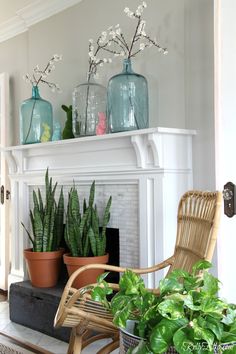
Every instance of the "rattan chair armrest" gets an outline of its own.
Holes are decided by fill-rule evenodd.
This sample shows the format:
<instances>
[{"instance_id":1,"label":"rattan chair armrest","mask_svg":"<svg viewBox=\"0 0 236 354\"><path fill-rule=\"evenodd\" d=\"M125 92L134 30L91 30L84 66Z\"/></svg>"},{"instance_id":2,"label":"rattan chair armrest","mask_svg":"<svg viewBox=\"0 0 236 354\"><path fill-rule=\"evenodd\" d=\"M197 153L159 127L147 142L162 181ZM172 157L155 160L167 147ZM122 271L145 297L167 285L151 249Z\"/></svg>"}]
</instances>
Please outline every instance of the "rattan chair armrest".
<instances>
[{"instance_id":1,"label":"rattan chair armrest","mask_svg":"<svg viewBox=\"0 0 236 354\"><path fill-rule=\"evenodd\" d=\"M134 268L127 268L115 266L104 264L92 264L84 266L75 271L70 277L67 283L65 288L70 289L73 283L77 276L83 272L89 269L101 269L109 271L117 272L121 273L128 269L132 270L134 273L141 274L145 274L153 272L160 270L169 266L173 263L174 259L174 255L164 261L152 267L136 269Z\"/></svg>"}]
</instances>

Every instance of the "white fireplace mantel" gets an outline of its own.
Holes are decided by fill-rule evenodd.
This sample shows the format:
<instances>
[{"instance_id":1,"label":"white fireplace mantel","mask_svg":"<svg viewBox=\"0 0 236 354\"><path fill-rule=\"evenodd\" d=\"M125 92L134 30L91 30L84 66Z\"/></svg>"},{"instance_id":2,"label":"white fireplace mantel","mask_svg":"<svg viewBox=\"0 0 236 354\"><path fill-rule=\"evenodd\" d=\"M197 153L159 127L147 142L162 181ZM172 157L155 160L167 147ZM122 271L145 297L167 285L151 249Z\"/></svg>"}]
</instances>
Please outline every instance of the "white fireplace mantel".
<instances>
[{"instance_id":1,"label":"white fireplace mantel","mask_svg":"<svg viewBox=\"0 0 236 354\"><path fill-rule=\"evenodd\" d=\"M9 147L4 150L8 163L11 183L12 219L11 245L12 262L9 283L25 279L26 275L23 257L23 250L27 243L20 222L23 221L27 223L29 212L29 187L43 185L46 167L50 169L50 176L61 184L86 184L96 179L96 184L128 185L133 184L138 186L138 225L139 265L128 264L124 259L122 265L145 267L152 265L171 255L173 250L176 230L176 217L178 200L182 193L192 188L192 138L196 133L192 130L165 128L160 127L135 131L80 138L46 143L16 146ZM148 286L153 286L163 274L161 273L155 277L151 274L147 280Z\"/></svg>"}]
</instances>

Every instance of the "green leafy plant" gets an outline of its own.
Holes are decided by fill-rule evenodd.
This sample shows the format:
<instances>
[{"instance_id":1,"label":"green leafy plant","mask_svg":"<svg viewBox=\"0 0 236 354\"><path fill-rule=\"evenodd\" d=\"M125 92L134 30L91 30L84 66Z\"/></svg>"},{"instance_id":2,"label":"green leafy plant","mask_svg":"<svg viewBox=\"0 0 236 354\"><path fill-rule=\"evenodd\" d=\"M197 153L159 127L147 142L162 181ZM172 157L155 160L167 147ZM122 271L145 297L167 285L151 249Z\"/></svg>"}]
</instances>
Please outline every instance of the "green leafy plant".
<instances>
[{"instance_id":1,"label":"green leafy plant","mask_svg":"<svg viewBox=\"0 0 236 354\"><path fill-rule=\"evenodd\" d=\"M191 273L181 270L175 270L167 277L160 281L159 287L160 293L157 295L147 289L141 277L128 269L120 279L120 290L109 302L106 296L111 294L111 289L105 280L107 272L98 278L98 284L92 291L92 298L103 303L112 313L114 317L114 323L119 327L125 327L128 319L137 320L136 332L135 334L143 338L135 349L129 349L129 353L144 354L164 353L173 345L179 354L192 354L215 353L216 345L218 345L218 352L231 353L236 353L234 345L236 341L236 305L228 303L220 299L217 295L219 280L207 271L211 266L209 262L201 260L194 265ZM225 343L229 343L227 349L220 346Z\"/></svg>"},{"instance_id":2,"label":"green leafy plant","mask_svg":"<svg viewBox=\"0 0 236 354\"><path fill-rule=\"evenodd\" d=\"M81 215L80 208L80 204L77 190L74 185L69 192L67 211L65 231L65 237L66 243L70 250L72 256L75 257L100 256L105 255L106 249L106 228L110 218L110 209L112 201L111 195L106 205L101 228L96 205L94 206L95 185L95 181L91 184L88 206L85 198L83 204L83 210Z\"/></svg>"},{"instance_id":3,"label":"green leafy plant","mask_svg":"<svg viewBox=\"0 0 236 354\"><path fill-rule=\"evenodd\" d=\"M48 252L53 251L58 249L60 245L64 230L63 224L64 210L64 203L63 188L61 188L58 204L55 199L55 193L57 186L56 182L54 186L52 183L52 178L49 179L48 168L45 175L45 200L43 203L42 194L39 188L37 192L33 191L33 200L34 206L33 210L34 211L30 210L30 217L32 229L32 235L27 229L23 223L21 223L25 230L29 238L32 243L34 252Z\"/></svg>"}]
</instances>

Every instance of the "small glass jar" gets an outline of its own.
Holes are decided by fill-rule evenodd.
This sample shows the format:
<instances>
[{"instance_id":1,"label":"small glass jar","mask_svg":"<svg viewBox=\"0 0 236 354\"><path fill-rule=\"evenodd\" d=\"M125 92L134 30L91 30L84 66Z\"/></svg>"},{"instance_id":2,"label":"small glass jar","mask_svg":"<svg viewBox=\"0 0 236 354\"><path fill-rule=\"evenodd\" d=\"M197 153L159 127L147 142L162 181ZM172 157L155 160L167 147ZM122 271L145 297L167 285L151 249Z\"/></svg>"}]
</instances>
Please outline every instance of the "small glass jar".
<instances>
[{"instance_id":1,"label":"small glass jar","mask_svg":"<svg viewBox=\"0 0 236 354\"><path fill-rule=\"evenodd\" d=\"M38 86L32 86L32 97L22 102L20 109L20 140L21 144L29 144L43 142L51 141L53 132L53 112L51 103L41 98L39 92Z\"/></svg>"},{"instance_id":2,"label":"small glass jar","mask_svg":"<svg viewBox=\"0 0 236 354\"><path fill-rule=\"evenodd\" d=\"M122 73L114 76L109 80L108 87L108 101L107 114L109 125L109 132L118 132L141 129L148 128L149 124L149 117L148 110L149 112L148 99L148 86L146 78L139 74L133 72L130 59L124 59Z\"/></svg>"},{"instance_id":3,"label":"small glass jar","mask_svg":"<svg viewBox=\"0 0 236 354\"><path fill-rule=\"evenodd\" d=\"M93 75L90 75L85 83L77 85L73 92L73 133L75 137L89 136L96 135L96 129L98 125L100 118L102 117L104 118L106 114L107 91L105 87L95 82Z\"/></svg>"}]
</instances>

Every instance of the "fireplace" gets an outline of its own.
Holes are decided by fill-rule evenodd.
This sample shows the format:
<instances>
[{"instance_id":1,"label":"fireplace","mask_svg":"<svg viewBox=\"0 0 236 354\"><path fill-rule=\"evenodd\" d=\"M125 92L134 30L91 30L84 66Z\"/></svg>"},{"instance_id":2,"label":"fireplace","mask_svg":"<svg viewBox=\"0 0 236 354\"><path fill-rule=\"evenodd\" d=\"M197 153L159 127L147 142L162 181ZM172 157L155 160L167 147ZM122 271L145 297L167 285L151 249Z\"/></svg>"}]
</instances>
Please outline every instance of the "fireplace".
<instances>
[{"instance_id":1,"label":"fireplace","mask_svg":"<svg viewBox=\"0 0 236 354\"><path fill-rule=\"evenodd\" d=\"M59 187L63 185L65 200L73 183L77 186L81 200L88 195L92 180L96 180L96 204L100 214L111 194L113 198L111 212L111 218L108 226L113 232L112 236L117 238L107 245L118 251L119 261L116 254L110 262L125 267L149 267L172 255L175 240L177 207L180 196L187 190L192 189L192 137L196 132L186 130L163 128L153 128L143 130L99 136L73 139L55 142L10 147L5 149L10 174L12 211L11 220L11 269L8 280L10 286L10 316L13 321L63 340L68 339L69 333L68 329L53 330L53 319L59 302L66 278L65 273L58 287L51 289L41 289L33 288L27 278L27 273L23 257L23 249L28 246L28 240L21 226L21 221L29 227L29 211L32 207L32 190L43 186L45 171L48 166L52 179L58 182ZM162 271L155 275L151 274L144 279L147 286L154 287L162 276Z\"/></svg>"},{"instance_id":2,"label":"fireplace","mask_svg":"<svg viewBox=\"0 0 236 354\"><path fill-rule=\"evenodd\" d=\"M119 241L120 265L126 267L147 267L159 262L170 256L173 251L176 229L176 221L177 207L180 196L187 190L192 188L192 138L195 132L187 130L164 128L152 128L143 130L66 140L46 143L9 147L4 150L7 158L11 183L11 201L12 205L11 226L11 269L8 279L9 284L27 279L27 273L23 258L23 249L28 246L28 241L20 224L21 220L25 225L29 225L29 211L32 206L31 194L33 189L44 184L45 171L48 166L52 179L64 187L64 193L65 197L73 182L78 186L81 197L87 193L92 181L96 180L96 199L98 210L102 209L104 203L112 194L113 200L109 227L119 229ZM163 275L162 271L156 275L150 275L145 278L147 286L153 287Z\"/></svg>"}]
</instances>

